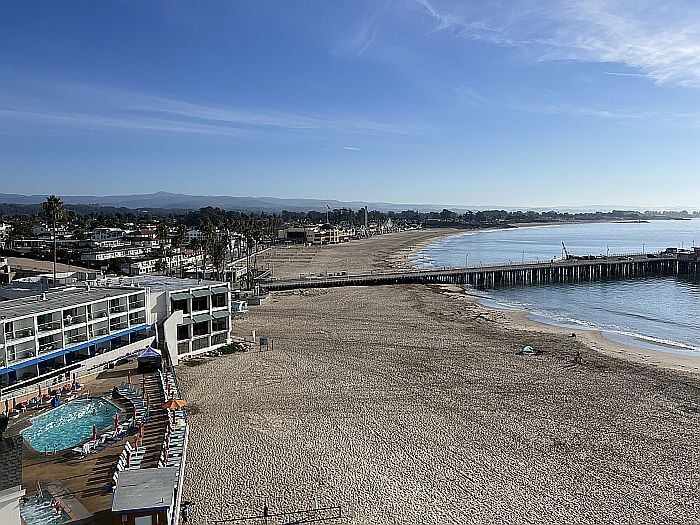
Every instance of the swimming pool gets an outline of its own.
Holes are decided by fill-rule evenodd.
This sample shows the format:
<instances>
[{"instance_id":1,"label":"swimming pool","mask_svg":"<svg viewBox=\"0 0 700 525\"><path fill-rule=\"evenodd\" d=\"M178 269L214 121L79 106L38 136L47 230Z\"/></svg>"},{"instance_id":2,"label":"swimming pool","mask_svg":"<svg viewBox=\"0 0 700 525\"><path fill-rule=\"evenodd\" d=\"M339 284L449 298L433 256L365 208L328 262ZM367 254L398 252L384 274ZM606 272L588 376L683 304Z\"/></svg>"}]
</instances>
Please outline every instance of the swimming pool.
<instances>
[{"instance_id":1,"label":"swimming pool","mask_svg":"<svg viewBox=\"0 0 700 525\"><path fill-rule=\"evenodd\" d=\"M87 399L70 401L66 404L47 413L34 418L30 427L22 431L22 435L35 450L42 452L46 450L61 450L71 448L92 437L93 424L99 431L113 424L114 415L119 412L119 408L100 398Z\"/></svg>"}]
</instances>

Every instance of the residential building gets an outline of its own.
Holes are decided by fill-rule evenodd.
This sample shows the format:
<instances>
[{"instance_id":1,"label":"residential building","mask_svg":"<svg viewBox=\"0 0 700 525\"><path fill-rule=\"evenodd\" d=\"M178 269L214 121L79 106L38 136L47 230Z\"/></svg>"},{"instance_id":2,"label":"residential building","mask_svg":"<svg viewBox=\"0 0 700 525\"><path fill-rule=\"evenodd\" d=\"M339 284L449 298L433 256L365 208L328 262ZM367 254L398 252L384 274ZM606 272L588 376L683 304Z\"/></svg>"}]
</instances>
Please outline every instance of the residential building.
<instances>
[{"instance_id":1,"label":"residential building","mask_svg":"<svg viewBox=\"0 0 700 525\"><path fill-rule=\"evenodd\" d=\"M113 259L133 257L140 257L147 253L146 249L140 247L126 246L125 247L108 250L83 252L80 256L81 261L94 262L108 261Z\"/></svg>"},{"instance_id":2,"label":"residential building","mask_svg":"<svg viewBox=\"0 0 700 525\"><path fill-rule=\"evenodd\" d=\"M322 225L289 227L278 231L278 239L294 243L303 243L315 245L319 245L336 244L341 242L341 232L339 228L329 224L320 224Z\"/></svg>"},{"instance_id":3,"label":"residential building","mask_svg":"<svg viewBox=\"0 0 700 525\"><path fill-rule=\"evenodd\" d=\"M102 227L98 227L93 230L92 235L92 239L96 241L104 241L122 239L125 235L125 230L118 228Z\"/></svg>"}]
</instances>

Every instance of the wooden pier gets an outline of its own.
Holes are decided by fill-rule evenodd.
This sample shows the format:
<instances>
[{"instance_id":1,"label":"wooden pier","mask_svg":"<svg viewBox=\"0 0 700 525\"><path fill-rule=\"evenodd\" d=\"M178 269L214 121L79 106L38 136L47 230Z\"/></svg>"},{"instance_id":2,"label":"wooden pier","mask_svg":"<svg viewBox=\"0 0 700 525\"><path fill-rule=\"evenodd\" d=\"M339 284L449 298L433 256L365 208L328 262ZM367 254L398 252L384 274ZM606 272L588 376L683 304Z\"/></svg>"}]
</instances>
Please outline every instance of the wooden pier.
<instances>
[{"instance_id":1,"label":"wooden pier","mask_svg":"<svg viewBox=\"0 0 700 525\"><path fill-rule=\"evenodd\" d=\"M429 283L468 285L481 289L491 289L503 286L585 281L589 280L629 278L643 276L662 276L700 273L700 258L663 253L657 254L633 254L620 256L561 259L528 263L452 268L427 269L423 270L412 269L349 274L342 273L301 276L297 279L263 280L258 283L261 289L270 291L347 286L365 286L414 283Z\"/></svg>"}]
</instances>

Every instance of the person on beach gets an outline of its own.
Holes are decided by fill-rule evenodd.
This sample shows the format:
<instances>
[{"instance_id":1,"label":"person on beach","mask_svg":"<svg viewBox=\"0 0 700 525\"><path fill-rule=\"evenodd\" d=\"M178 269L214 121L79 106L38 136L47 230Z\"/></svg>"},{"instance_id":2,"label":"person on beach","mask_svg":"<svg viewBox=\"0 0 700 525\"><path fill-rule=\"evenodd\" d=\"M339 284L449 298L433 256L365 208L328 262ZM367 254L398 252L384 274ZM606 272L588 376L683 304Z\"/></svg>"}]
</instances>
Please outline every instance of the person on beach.
<instances>
[{"instance_id":1,"label":"person on beach","mask_svg":"<svg viewBox=\"0 0 700 525\"><path fill-rule=\"evenodd\" d=\"M575 356L574 359L574 364L577 365L582 365L582 356L580 351L577 351Z\"/></svg>"},{"instance_id":2,"label":"person on beach","mask_svg":"<svg viewBox=\"0 0 700 525\"><path fill-rule=\"evenodd\" d=\"M182 523L186 524L189 520L189 511L190 513L189 507L189 503L187 502L183 504L182 513Z\"/></svg>"}]
</instances>

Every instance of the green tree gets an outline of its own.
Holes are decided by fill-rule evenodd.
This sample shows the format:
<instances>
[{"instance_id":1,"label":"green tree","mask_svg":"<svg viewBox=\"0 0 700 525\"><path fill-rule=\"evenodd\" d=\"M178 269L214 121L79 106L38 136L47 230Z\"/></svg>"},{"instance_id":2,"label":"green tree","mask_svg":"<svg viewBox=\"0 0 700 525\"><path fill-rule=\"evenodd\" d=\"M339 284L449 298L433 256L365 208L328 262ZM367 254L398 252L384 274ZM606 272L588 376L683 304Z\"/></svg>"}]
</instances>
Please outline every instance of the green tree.
<instances>
[{"instance_id":1,"label":"green tree","mask_svg":"<svg viewBox=\"0 0 700 525\"><path fill-rule=\"evenodd\" d=\"M42 208L47 220L52 225L53 243L53 284L55 287L56 279L57 253L57 224L64 221L66 217L66 210L63 203L60 198L55 195L50 195L42 205Z\"/></svg>"}]
</instances>

